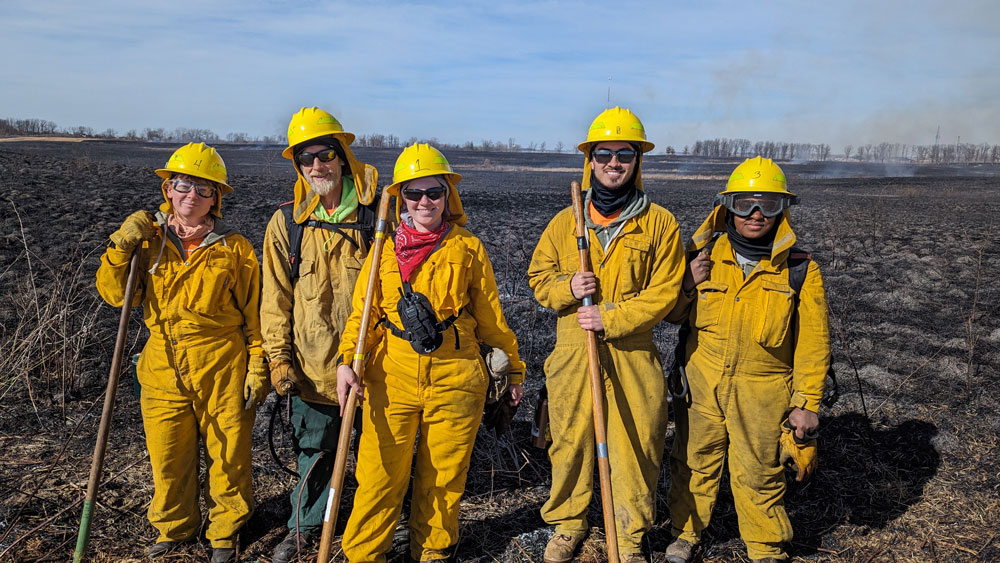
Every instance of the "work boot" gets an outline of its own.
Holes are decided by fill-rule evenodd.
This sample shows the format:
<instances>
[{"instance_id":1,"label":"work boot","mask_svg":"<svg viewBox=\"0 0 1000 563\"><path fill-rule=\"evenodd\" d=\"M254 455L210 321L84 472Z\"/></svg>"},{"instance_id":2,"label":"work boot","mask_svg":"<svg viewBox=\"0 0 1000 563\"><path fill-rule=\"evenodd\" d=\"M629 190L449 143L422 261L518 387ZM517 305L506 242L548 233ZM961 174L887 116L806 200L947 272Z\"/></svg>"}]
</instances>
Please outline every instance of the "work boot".
<instances>
[{"instance_id":1,"label":"work boot","mask_svg":"<svg viewBox=\"0 0 1000 563\"><path fill-rule=\"evenodd\" d=\"M235 548L213 548L212 552L211 563L229 563L236 560L236 552Z\"/></svg>"},{"instance_id":2,"label":"work boot","mask_svg":"<svg viewBox=\"0 0 1000 563\"><path fill-rule=\"evenodd\" d=\"M166 555L181 545L182 542L178 541L162 541L154 544L147 549L147 557L150 559L157 559Z\"/></svg>"},{"instance_id":3,"label":"work boot","mask_svg":"<svg viewBox=\"0 0 1000 563\"><path fill-rule=\"evenodd\" d=\"M300 543L304 553L309 548L312 542L312 535L304 532L299 534L299 539L297 542L295 530L290 530L283 540L276 546L272 556L272 563L290 563L298 554L298 546Z\"/></svg>"},{"instance_id":4,"label":"work boot","mask_svg":"<svg viewBox=\"0 0 1000 563\"><path fill-rule=\"evenodd\" d=\"M784 563L789 560L786 558L781 558L769 557L761 559L756 559L750 560L754 563Z\"/></svg>"},{"instance_id":5,"label":"work boot","mask_svg":"<svg viewBox=\"0 0 1000 563\"><path fill-rule=\"evenodd\" d=\"M547 543L543 558L545 563L563 563L571 561L576 550L584 536L572 536L556 533L552 537Z\"/></svg>"},{"instance_id":6,"label":"work boot","mask_svg":"<svg viewBox=\"0 0 1000 563\"><path fill-rule=\"evenodd\" d=\"M636 552L632 553L620 554L620 563L648 563L648 561L644 555L640 552Z\"/></svg>"},{"instance_id":7,"label":"work boot","mask_svg":"<svg viewBox=\"0 0 1000 563\"><path fill-rule=\"evenodd\" d=\"M670 563L687 563L692 561L695 545L686 540L682 539L678 537L669 545L665 552L666 560Z\"/></svg>"}]
</instances>

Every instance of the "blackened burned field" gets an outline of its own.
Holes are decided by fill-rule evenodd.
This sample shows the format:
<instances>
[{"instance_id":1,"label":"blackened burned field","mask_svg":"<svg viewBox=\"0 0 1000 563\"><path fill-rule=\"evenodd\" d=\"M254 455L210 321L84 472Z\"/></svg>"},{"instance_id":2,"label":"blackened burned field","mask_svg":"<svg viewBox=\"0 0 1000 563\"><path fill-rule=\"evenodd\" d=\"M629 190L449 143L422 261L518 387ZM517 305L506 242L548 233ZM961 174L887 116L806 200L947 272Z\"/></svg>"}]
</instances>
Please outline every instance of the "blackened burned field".
<instances>
[{"instance_id":1,"label":"blackened burned field","mask_svg":"<svg viewBox=\"0 0 1000 563\"><path fill-rule=\"evenodd\" d=\"M794 227L821 266L833 315L834 356L843 399L823 414L820 472L806 485L792 484L785 500L797 534L791 552L799 559L848 561L1000 559L1000 465L998 461L1000 328L997 312L1000 256L995 218L1000 207L1000 182L993 167L888 167L839 163L782 164L803 204L793 209ZM125 143L0 143L0 550L1 561L66 561L74 545L118 314L98 300L92 280L107 236L132 210L154 208L161 200L153 169L162 165L174 147ZM506 311L529 367L528 396L508 437L479 434L463 506L458 561L539 561L550 532L537 513L547 494L549 461L528 442L534 399L542 383L542 365L554 342L554 314L536 306L524 275L533 247L548 220L569 202L569 182L579 177L581 158L568 154L452 152L447 155L464 178L460 188L471 228L488 246ZM127 374L120 388L90 551L92 561L139 561L155 534L144 518L152 487L137 401ZM236 191L224 201L223 212L260 249L265 223L279 203L290 199L294 173L277 148L222 147ZM675 213L686 237L699 225L735 163L650 156L644 163L645 186L652 199ZM288 517L291 480L269 457L267 423L277 403L272 396L258 414L253 470L258 507L243 535L242 561L267 561ZM744 560L732 498L723 491L706 542L706 561ZM664 497L670 481L665 470L660 479L657 524L647 539L652 561L662 561L670 530ZM359 149L359 157L378 166L387 185L397 150ZM604 560L603 535L596 527L579 555L584 562ZM666 364L671 358L675 328L662 323L655 333ZM279 457L288 464L292 458L287 437L276 420L274 436ZM137 353L146 335L134 314L127 354ZM192 546L178 561L206 556L207 545ZM596 500L590 522L602 521Z\"/></svg>"}]
</instances>

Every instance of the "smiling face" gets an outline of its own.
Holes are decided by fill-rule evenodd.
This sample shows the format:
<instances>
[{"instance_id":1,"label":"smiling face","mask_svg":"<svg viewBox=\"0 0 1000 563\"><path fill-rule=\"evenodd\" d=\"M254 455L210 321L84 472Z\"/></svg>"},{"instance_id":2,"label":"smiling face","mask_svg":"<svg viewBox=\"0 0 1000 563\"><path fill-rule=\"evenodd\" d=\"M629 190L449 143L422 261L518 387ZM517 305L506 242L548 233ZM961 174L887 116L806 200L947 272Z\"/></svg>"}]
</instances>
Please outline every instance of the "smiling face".
<instances>
[{"instance_id":1,"label":"smiling face","mask_svg":"<svg viewBox=\"0 0 1000 563\"><path fill-rule=\"evenodd\" d=\"M412 190L433 190L447 185L445 181L438 176L430 176L412 180L402 187L403 200L417 230L423 232L432 231L440 225L447 200L447 190L446 186L438 199L433 200L425 194L421 196L419 200L414 201L406 197L406 192Z\"/></svg>"},{"instance_id":2,"label":"smiling face","mask_svg":"<svg viewBox=\"0 0 1000 563\"><path fill-rule=\"evenodd\" d=\"M299 164L300 171L315 193L322 197L334 191L341 183L342 170L343 162L339 156L325 163L319 158L313 158L312 165ZM326 144L316 144L304 148L302 152L315 154L330 149Z\"/></svg>"},{"instance_id":3,"label":"smiling face","mask_svg":"<svg viewBox=\"0 0 1000 563\"><path fill-rule=\"evenodd\" d=\"M173 187L172 183L168 183L167 196L173 207L176 216L189 223L197 223L202 221L209 213L217 197L217 192L210 197L203 197L198 194L198 189L192 189L186 193L177 192ZM183 174L175 174L171 180L179 179L194 184L212 185L208 180Z\"/></svg>"},{"instance_id":4,"label":"smiling face","mask_svg":"<svg viewBox=\"0 0 1000 563\"><path fill-rule=\"evenodd\" d=\"M757 239L767 234L775 225L779 216L768 217L764 217L759 209L755 209L753 213L747 217L743 217L733 214L734 225L738 233L747 239Z\"/></svg>"},{"instance_id":5,"label":"smiling face","mask_svg":"<svg viewBox=\"0 0 1000 563\"><path fill-rule=\"evenodd\" d=\"M633 176L640 160L636 158L628 163L623 163L615 156L606 164L600 164L592 157L590 161L591 167L597 180L604 186L612 190L617 190L626 184ZM591 150L606 149L617 151L623 149L631 149L632 147L629 143L620 141L598 143Z\"/></svg>"}]
</instances>

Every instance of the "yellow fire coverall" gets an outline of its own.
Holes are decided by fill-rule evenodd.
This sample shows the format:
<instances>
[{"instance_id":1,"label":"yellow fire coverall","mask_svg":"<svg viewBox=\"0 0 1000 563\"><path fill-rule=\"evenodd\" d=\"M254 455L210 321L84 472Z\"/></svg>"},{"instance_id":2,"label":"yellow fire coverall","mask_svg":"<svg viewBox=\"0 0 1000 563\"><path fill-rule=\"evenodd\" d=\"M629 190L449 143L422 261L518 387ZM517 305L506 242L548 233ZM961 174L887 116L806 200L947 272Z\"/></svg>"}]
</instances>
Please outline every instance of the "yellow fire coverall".
<instances>
[{"instance_id":1,"label":"yellow fire coverall","mask_svg":"<svg viewBox=\"0 0 1000 563\"><path fill-rule=\"evenodd\" d=\"M158 233L141 247L139 286L132 306L143 305L144 321L150 332L136 369L141 388L141 407L155 490L147 516L159 533L157 542L186 540L197 534L200 526L198 463L198 438L204 440L207 462L207 502L209 523L204 534L214 547L235 548L236 533L250 517L254 508L251 471L252 428L255 412L244 408L244 386L249 356L262 356L259 316L260 272L257 256L248 240L217 218L215 228L185 260L173 235L164 240L166 214L157 213ZM104 300L114 307L122 307L130 254L111 245L103 255L97 273L96 287Z\"/></svg>"},{"instance_id":2,"label":"yellow fire coverall","mask_svg":"<svg viewBox=\"0 0 1000 563\"><path fill-rule=\"evenodd\" d=\"M289 234L283 213L277 209L266 227L263 249L264 272L261 317L265 351L270 362L288 361L307 381L299 391L301 400L328 405L337 404L336 385L336 371L338 364L338 349L344 325L351 312L351 300L355 284L368 249L358 230L345 231L358 243L358 248L341 235L324 229L308 228L304 230L299 257L299 277L293 285L288 259L290 248ZM348 160L360 204L369 204L374 198L377 176L372 166L358 162L348 147L343 147ZM314 212L320 200L295 166L299 177L294 187L293 218L298 223L317 218ZM357 210L343 221L349 223L357 221Z\"/></svg>"},{"instance_id":3,"label":"yellow fire coverall","mask_svg":"<svg viewBox=\"0 0 1000 563\"><path fill-rule=\"evenodd\" d=\"M503 316L493 269L482 243L462 226L466 219L453 184L449 189L450 229L439 245L411 275L412 289L426 296L440 320L457 314L455 324L444 331L442 345L429 355L417 354L408 342L391 334L383 325L371 329L366 343L365 400L356 474L359 485L341 545L350 562L383 562L389 549L407 487L416 436L419 430L409 523L411 556L416 560L445 559L458 540L459 502L465 487L474 441L482 416L489 374L479 352L478 340L505 351L510 358L510 384L523 383L525 366L519 357L517 343ZM387 238L382 251L372 309L371 324L386 316L396 327L403 328L397 309L402 284L392 238ZM348 363L355 353L367 284L359 283L355 289L353 311L345 329L340 352ZM372 264L370 255L362 268L361 279L366 281Z\"/></svg>"},{"instance_id":4,"label":"yellow fire coverall","mask_svg":"<svg viewBox=\"0 0 1000 563\"><path fill-rule=\"evenodd\" d=\"M588 229L591 265L599 284L593 300L599 307L605 330L598 344L604 388L608 447L619 549L622 554L641 552L641 539L655 519L655 490L663 451L667 419L666 384L658 351L653 342L652 328L671 310L681 287L685 264L679 227L671 212L653 203L638 215L628 220L605 252L593 231ZM580 303L571 293L570 280L579 267L573 211L570 207L558 213L543 232L529 267L529 282L539 303L558 312L556 345L544 364L553 442L548 450L553 472L550 497L541 510L545 521L556 526L556 533L579 536L588 530L587 514L592 495L595 460L595 438L585 331L580 328L576 314Z\"/></svg>"},{"instance_id":5,"label":"yellow fire coverall","mask_svg":"<svg viewBox=\"0 0 1000 563\"><path fill-rule=\"evenodd\" d=\"M787 256L796 238L790 226L788 210L777 225L771 257L762 259L746 279L725 233L725 207L718 206L693 236L688 249L693 252L705 247L716 232L723 232L712 248L710 276L688 297L683 293L667 320L678 323L689 319L691 330L686 347L686 369L693 405L677 410L677 432L672 450L669 504L674 533L695 544L708 524L716 500L724 459L728 453L731 484L741 533L751 559L784 556L781 544L792 539L792 530L782 502L786 484L779 458L780 422L794 406L818 413L830 357L827 307L820 272L815 262L810 260L796 310L794 291L789 285Z\"/></svg>"}]
</instances>

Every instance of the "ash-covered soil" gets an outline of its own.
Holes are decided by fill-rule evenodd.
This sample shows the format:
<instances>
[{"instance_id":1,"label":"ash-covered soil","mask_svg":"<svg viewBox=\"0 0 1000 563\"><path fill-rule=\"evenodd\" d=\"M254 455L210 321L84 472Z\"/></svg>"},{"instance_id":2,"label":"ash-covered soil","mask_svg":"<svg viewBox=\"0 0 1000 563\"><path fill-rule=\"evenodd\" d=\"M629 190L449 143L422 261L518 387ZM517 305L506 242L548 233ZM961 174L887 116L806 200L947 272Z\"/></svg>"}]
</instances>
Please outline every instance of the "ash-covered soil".
<instances>
[{"instance_id":1,"label":"ash-covered soil","mask_svg":"<svg viewBox=\"0 0 1000 563\"><path fill-rule=\"evenodd\" d=\"M998 168L988 166L925 167L832 162L782 165L803 204L793 209L793 227L822 268L831 309L835 361L842 399L823 413L820 471L808 484L791 484L785 501L797 534L790 551L796 559L826 561L983 561L1000 559L1000 464L998 460L1000 324L997 313L1000 255L995 218L1000 207ZM107 237L131 211L160 204L159 181L151 171L164 163L174 146L108 142L15 142L0 147L0 561L67 561L73 551L119 314L98 299L92 280ZM546 357L554 343L555 316L535 303L524 275L534 246L548 220L569 202L568 184L579 177L582 158L568 154L449 152L448 157L464 178L460 188L471 228L488 246L508 317L529 367L528 394L509 436L498 439L483 431L477 441L463 507L459 561L539 561L551 531L537 514L547 495L550 468L545 453L529 446L530 423ZM153 489L137 402L128 373L122 376L89 551L91 561L139 561L156 535L144 516ZM259 249L266 222L278 204L290 198L294 173L278 147L220 147L236 191L223 202L223 212ZM650 156L642 167L648 194L675 214L689 236L710 210L713 197L737 162ZM272 462L267 443L269 415L278 406L273 395L258 413L253 469L258 508L242 536L242 561L266 561L283 534L292 479ZM728 483L724 484L702 555L706 561L746 561ZM670 478L665 467L660 480L657 524L646 541L652 561L661 561L670 533L665 499ZM578 560L605 560L598 495L591 509L592 532ZM376 165L388 185L397 150L357 149L357 156ZM666 365L671 361L675 327L662 323L655 332ZM138 354L145 336L137 309L132 319L126 355ZM279 421L274 435L279 457L289 464L294 456ZM173 560L207 558L207 544L198 544Z\"/></svg>"}]
</instances>

